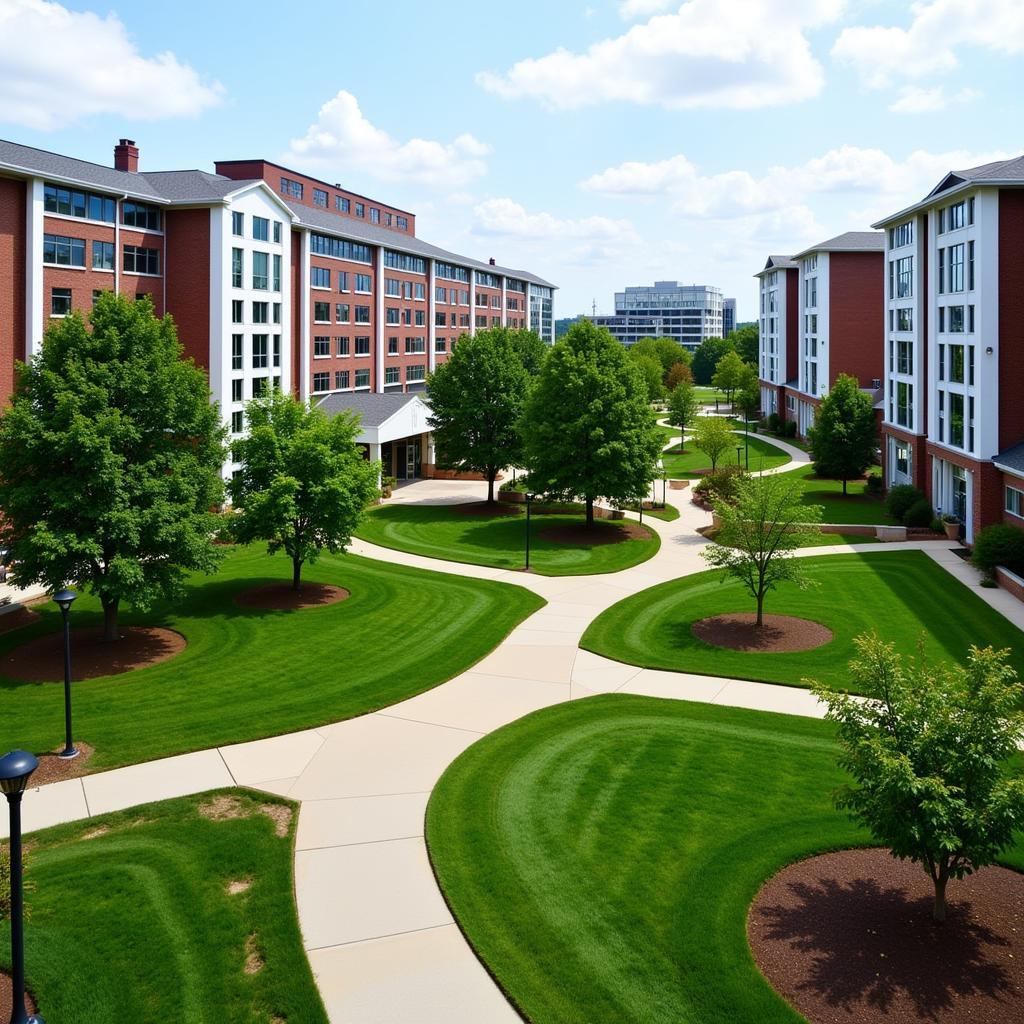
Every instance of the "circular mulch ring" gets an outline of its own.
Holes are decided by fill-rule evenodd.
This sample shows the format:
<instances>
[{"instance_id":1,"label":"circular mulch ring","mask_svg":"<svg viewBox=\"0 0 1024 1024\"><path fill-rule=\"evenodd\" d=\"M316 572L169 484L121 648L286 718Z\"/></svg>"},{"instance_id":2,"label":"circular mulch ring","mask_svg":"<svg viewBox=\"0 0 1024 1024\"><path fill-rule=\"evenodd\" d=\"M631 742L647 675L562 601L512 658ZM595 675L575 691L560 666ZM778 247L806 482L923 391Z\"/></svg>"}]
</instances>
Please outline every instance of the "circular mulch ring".
<instances>
[{"instance_id":1,"label":"circular mulch ring","mask_svg":"<svg viewBox=\"0 0 1024 1024\"><path fill-rule=\"evenodd\" d=\"M12 979L7 973L0 971L0 1020L5 1021L10 1020L13 1006ZM25 993L25 1003L26 1011L30 1016L36 1012L37 1007L30 992Z\"/></svg>"},{"instance_id":2,"label":"circular mulch ring","mask_svg":"<svg viewBox=\"0 0 1024 1024\"><path fill-rule=\"evenodd\" d=\"M947 888L948 917L942 925L931 920L933 886L922 867L894 859L883 849L840 851L791 864L768 881L755 898L747 922L748 939L756 962L770 984L813 1024L832 1024L837 1021L861 1024L1004 1024L1024 1020L1024 877L1005 868L987 867L961 881L952 880Z\"/></svg>"},{"instance_id":3,"label":"circular mulch ring","mask_svg":"<svg viewBox=\"0 0 1024 1024\"><path fill-rule=\"evenodd\" d=\"M89 763L95 751L91 744L74 739L74 745L79 752L77 757L70 759L63 759L57 756L58 752L63 749L63 744L50 751L37 754L39 765L31 777L30 785L34 787L78 777L87 774L89 770ZM0 1015L0 1021L4 1017Z\"/></svg>"},{"instance_id":4,"label":"circular mulch ring","mask_svg":"<svg viewBox=\"0 0 1024 1024\"><path fill-rule=\"evenodd\" d=\"M6 612L0 616L0 634L9 632L13 630L32 623L40 618L39 614L29 608L22 606L15 610Z\"/></svg>"},{"instance_id":5,"label":"circular mulch ring","mask_svg":"<svg viewBox=\"0 0 1024 1024\"><path fill-rule=\"evenodd\" d=\"M121 627L121 639L115 642L104 641L101 627L71 630L72 680L77 681L124 673L156 664L177 655L187 647L187 641L182 634L163 627ZM0 663L0 673L10 678L25 682L64 682L63 632L38 637L7 652Z\"/></svg>"},{"instance_id":6,"label":"circular mulch ring","mask_svg":"<svg viewBox=\"0 0 1024 1024\"><path fill-rule=\"evenodd\" d=\"M556 525L541 528L537 533L538 537L559 543L576 545L597 546L618 543L630 540L649 540L652 536L651 531L637 523L622 520L612 522L600 520L608 525L589 527L584 523Z\"/></svg>"},{"instance_id":7,"label":"circular mulch ring","mask_svg":"<svg viewBox=\"0 0 1024 1024\"><path fill-rule=\"evenodd\" d=\"M822 646L833 639L832 631L820 623L796 617L767 614L763 616L763 625L758 629L755 613L732 613L700 619L692 625L692 632L701 640L711 645L748 653L781 653L805 651Z\"/></svg>"},{"instance_id":8,"label":"circular mulch ring","mask_svg":"<svg viewBox=\"0 0 1024 1024\"><path fill-rule=\"evenodd\" d=\"M496 502L490 503L485 501L462 503L452 506L457 513L468 516L494 517L505 516L517 516L523 513L523 505L505 502Z\"/></svg>"},{"instance_id":9,"label":"circular mulch ring","mask_svg":"<svg viewBox=\"0 0 1024 1024\"><path fill-rule=\"evenodd\" d=\"M289 582L281 581L243 591L236 595L235 602L239 607L266 610L302 610L326 606L343 601L350 596L349 591L340 587L318 583L304 583L299 591L295 591Z\"/></svg>"}]
</instances>

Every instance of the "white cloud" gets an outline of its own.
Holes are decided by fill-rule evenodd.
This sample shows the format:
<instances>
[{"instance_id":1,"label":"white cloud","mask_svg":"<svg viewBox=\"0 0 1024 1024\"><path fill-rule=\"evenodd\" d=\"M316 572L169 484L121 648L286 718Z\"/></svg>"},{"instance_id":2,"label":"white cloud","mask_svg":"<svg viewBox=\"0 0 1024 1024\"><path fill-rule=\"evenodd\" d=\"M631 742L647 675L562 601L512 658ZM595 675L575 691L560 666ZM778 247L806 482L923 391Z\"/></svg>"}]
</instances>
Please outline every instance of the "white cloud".
<instances>
[{"instance_id":1,"label":"white cloud","mask_svg":"<svg viewBox=\"0 0 1024 1024\"><path fill-rule=\"evenodd\" d=\"M673 6L673 0L619 0L619 15L626 20L630 20L640 17L646 17L663 11Z\"/></svg>"},{"instance_id":2,"label":"white cloud","mask_svg":"<svg viewBox=\"0 0 1024 1024\"><path fill-rule=\"evenodd\" d=\"M310 167L328 165L333 170L359 171L384 181L401 181L433 186L461 186L487 173L485 158L491 148L470 134L462 134L449 143L416 138L401 143L365 118L355 97L344 89L320 108L316 122L309 127L304 136L292 140L284 158Z\"/></svg>"},{"instance_id":3,"label":"white cloud","mask_svg":"<svg viewBox=\"0 0 1024 1024\"><path fill-rule=\"evenodd\" d=\"M675 13L656 16L616 37L598 41L582 54L559 49L543 57L522 59L504 74L483 71L475 77L480 86L504 98L531 97L554 109L571 109L607 101L625 101L641 104L658 104L669 109L712 107L751 109L805 100L819 93L824 83L823 69L812 53L806 32L838 18L845 0L731 0L726 18L719 0L688 0Z\"/></svg>"},{"instance_id":4,"label":"white cloud","mask_svg":"<svg viewBox=\"0 0 1024 1024\"><path fill-rule=\"evenodd\" d=\"M1010 156L1003 152L975 153L959 150L936 153L919 150L898 161L882 150L843 145L797 165L770 167L759 177L745 170L729 170L705 176L682 154L654 163L628 162L598 173L580 183L584 190L604 195L659 197L669 202L673 212L691 218L713 218L727 220L771 213L806 204L816 195L855 196L863 209L871 210L871 220L919 199L931 189L948 170L969 167Z\"/></svg>"},{"instance_id":5,"label":"white cloud","mask_svg":"<svg viewBox=\"0 0 1024 1024\"><path fill-rule=\"evenodd\" d=\"M0 120L38 130L53 130L90 116L111 114L135 120L147 120L196 115L222 99L223 89L217 82L204 81L197 71L168 51L144 58L115 13L103 17L90 12L77 12L44 0L0 0Z\"/></svg>"},{"instance_id":6,"label":"white cloud","mask_svg":"<svg viewBox=\"0 0 1024 1024\"><path fill-rule=\"evenodd\" d=\"M951 95L947 94L942 86L929 88L913 85L901 87L898 97L887 107L892 113L915 114L937 112L954 105L961 105L978 98L981 94L975 89L966 87Z\"/></svg>"},{"instance_id":7,"label":"white cloud","mask_svg":"<svg viewBox=\"0 0 1024 1024\"><path fill-rule=\"evenodd\" d=\"M1004 55L1024 53L1024 5L1018 0L933 0L911 4L912 19L908 28L889 26L858 26L844 28L832 49L832 58L857 70L864 85L870 88L885 88L901 81L914 80L949 72L958 66L957 50L962 47L978 47Z\"/></svg>"}]
</instances>

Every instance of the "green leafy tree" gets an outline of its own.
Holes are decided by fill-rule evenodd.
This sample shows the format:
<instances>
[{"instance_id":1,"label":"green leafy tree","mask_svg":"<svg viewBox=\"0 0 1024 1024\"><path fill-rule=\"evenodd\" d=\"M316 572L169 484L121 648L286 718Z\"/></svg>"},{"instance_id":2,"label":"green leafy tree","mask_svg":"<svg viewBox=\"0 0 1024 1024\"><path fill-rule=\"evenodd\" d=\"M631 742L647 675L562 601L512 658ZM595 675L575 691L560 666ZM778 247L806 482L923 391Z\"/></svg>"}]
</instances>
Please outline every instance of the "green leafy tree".
<instances>
[{"instance_id":1,"label":"green leafy tree","mask_svg":"<svg viewBox=\"0 0 1024 1024\"><path fill-rule=\"evenodd\" d=\"M724 453L735 445L735 436L724 418L715 416L704 416L696 418L694 440L696 447L703 451L710 459L712 472L716 469L720 458Z\"/></svg>"},{"instance_id":2,"label":"green leafy tree","mask_svg":"<svg viewBox=\"0 0 1024 1024\"><path fill-rule=\"evenodd\" d=\"M243 467L229 485L233 501L240 509L234 527L238 542L267 541L269 555L282 549L293 561L292 589L300 590L302 565L315 562L324 549L332 553L344 550L369 504L378 494L379 462L368 462L356 440L359 419L352 413L331 417L277 391L249 403L246 409L247 435L231 444L234 457Z\"/></svg>"},{"instance_id":3,"label":"green leafy tree","mask_svg":"<svg viewBox=\"0 0 1024 1024\"><path fill-rule=\"evenodd\" d=\"M712 495L713 508L721 523L715 544L703 549L700 553L712 566L723 570L725 579L736 579L747 589L756 602L756 627L763 627L763 608L766 595L784 581L804 588L809 584L803 561L792 554L807 538L820 532L816 524L822 518L822 507L802 505L802 483L784 473L738 479L733 500L728 500Z\"/></svg>"},{"instance_id":4,"label":"green leafy tree","mask_svg":"<svg viewBox=\"0 0 1024 1024\"><path fill-rule=\"evenodd\" d=\"M708 338L703 341L694 354L692 362L692 370L696 384L702 386L710 386L720 359L727 353L735 350L732 342L719 338Z\"/></svg>"},{"instance_id":5,"label":"green leafy tree","mask_svg":"<svg viewBox=\"0 0 1024 1024\"><path fill-rule=\"evenodd\" d=\"M668 419L670 424L678 428L680 432L680 451L685 453L685 428L697 418L701 407L693 385L689 380L682 380L670 394L668 405Z\"/></svg>"},{"instance_id":6,"label":"green leafy tree","mask_svg":"<svg viewBox=\"0 0 1024 1024\"><path fill-rule=\"evenodd\" d=\"M827 718L836 723L841 752L840 763L854 780L836 794L835 803L892 850L892 856L919 864L930 874L934 888L933 916L938 922L946 918L946 889L949 879L959 879L994 861L1024 827L1024 781L1013 767L1024 735L1020 682L1006 662L1009 652L971 647L965 667L927 665L921 658L906 666L892 645L881 643L875 635L855 638L858 657L850 663L851 675L863 697L856 697L817 685L813 692L828 705Z\"/></svg>"},{"instance_id":7,"label":"green leafy tree","mask_svg":"<svg viewBox=\"0 0 1024 1024\"><path fill-rule=\"evenodd\" d=\"M482 473L488 483L488 502L494 502L494 482L499 471L508 466L518 465L522 459L522 444L519 423L529 385L529 375L522 361L521 339L513 336L533 333L496 328L478 331L476 335L462 339L449 358L431 376L428 383L431 412L429 423L433 432L438 464L444 468Z\"/></svg>"},{"instance_id":8,"label":"green leafy tree","mask_svg":"<svg viewBox=\"0 0 1024 1024\"><path fill-rule=\"evenodd\" d=\"M585 500L587 524L593 524L593 502L600 497L622 504L639 500L648 492L662 444L648 400L644 379L622 345L603 329L586 320L571 326L565 336L552 347L526 403L523 419L526 465L537 489L577 495Z\"/></svg>"},{"instance_id":9,"label":"green leafy tree","mask_svg":"<svg viewBox=\"0 0 1024 1024\"><path fill-rule=\"evenodd\" d=\"M734 392L739 388L744 378L744 371L745 365L739 356L734 350L725 353L719 361L712 379L713 386L726 393L726 399L731 405Z\"/></svg>"},{"instance_id":10,"label":"green leafy tree","mask_svg":"<svg viewBox=\"0 0 1024 1024\"><path fill-rule=\"evenodd\" d=\"M502 328L490 328L488 332L500 332L506 336L514 349L518 354L523 367L530 378L535 377L538 373L549 348L535 331L526 329ZM477 335L485 332L478 331Z\"/></svg>"},{"instance_id":11,"label":"green leafy tree","mask_svg":"<svg viewBox=\"0 0 1024 1024\"><path fill-rule=\"evenodd\" d=\"M663 381L667 380L668 373L675 364L680 363L689 366L692 361L692 354L674 339L663 337L657 338L649 337L640 339L631 347L630 351L636 354L649 356L660 363L663 373Z\"/></svg>"},{"instance_id":12,"label":"green leafy tree","mask_svg":"<svg viewBox=\"0 0 1024 1024\"><path fill-rule=\"evenodd\" d=\"M663 372L661 363L656 359L650 356L642 354L637 354L635 348L628 350L630 358L634 364L639 370L645 382L649 402L655 402L664 397Z\"/></svg>"},{"instance_id":13,"label":"green leafy tree","mask_svg":"<svg viewBox=\"0 0 1024 1024\"><path fill-rule=\"evenodd\" d=\"M759 355L759 332L757 324L747 324L730 332L726 340L732 343L736 351L744 362L757 364Z\"/></svg>"},{"instance_id":14,"label":"green leafy tree","mask_svg":"<svg viewBox=\"0 0 1024 1024\"><path fill-rule=\"evenodd\" d=\"M194 571L213 572L220 558L211 536L216 520L211 511L222 500L223 433L204 372L183 358L172 317L156 318L149 299L135 301L104 292L90 314L91 331L78 311L49 327L39 355L18 368L13 402L0 419L0 505L3 509L0 544L9 549L15 577L21 586L37 583L56 591L68 583L94 593L103 607L105 640L118 640L118 611L122 600L141 610L180 593L185 576Z\"/></svg>"},{"instance_id":15,"label":"green leafy tree","mask_svg":"<svg viewBox=\"0 0 1024 1024\"><path fill-rule=\"evenodd\" d=\"M665 383L666 389L670 391L675 389L683 381L693 384L693 375L689 365L682 362L677 362L669 369Z\"/></svg>"},{"instance_id":16,"label":"green leafy tree","mask_svg":"<svg viewBox=\"0 0 1024 1024\"><path fill-rule=\"evenodd\" d=\"M738 379L735 396L735 404L743 413L746 422L760 408L761 398L759 377L756 369L751 363L744 363Z\"/></svg>"},{"instance_id":17,"label":"green leafy tree","mask_svg":"<svg viewBox=\"0 0 1024 1024\"><path fill-rule=\"evenodd\" d=\"M860 390L857 378L841 373L827 396L824 397L816 413L814 425L808 432L816 473L820 476L843 480L843 494L847 494L847 480L860 478L875 461L878 444L878 436L875 413L871 396Z\"/></svg>"}]
</instances>

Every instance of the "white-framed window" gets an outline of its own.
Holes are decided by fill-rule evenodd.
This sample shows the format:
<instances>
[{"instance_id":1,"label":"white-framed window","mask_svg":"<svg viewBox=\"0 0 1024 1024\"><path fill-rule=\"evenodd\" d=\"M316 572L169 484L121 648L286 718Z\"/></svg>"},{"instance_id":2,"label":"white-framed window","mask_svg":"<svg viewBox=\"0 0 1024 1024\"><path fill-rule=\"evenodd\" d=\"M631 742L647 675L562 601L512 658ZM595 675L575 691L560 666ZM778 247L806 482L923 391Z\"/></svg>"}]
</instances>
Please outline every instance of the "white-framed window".
<instances>
[{"instance_id":1,"label":"white-framed window","mask_svg":"<svg viewBox=\"0 0 1024 1024\"><path fill-rule=\"evenodd\" d=\"M1005 488L1005 501L1004 506L1006 511L1015 516L1020 518L1024 518L1024 490L1007 485Z\"/></svg>"}]
</instances>

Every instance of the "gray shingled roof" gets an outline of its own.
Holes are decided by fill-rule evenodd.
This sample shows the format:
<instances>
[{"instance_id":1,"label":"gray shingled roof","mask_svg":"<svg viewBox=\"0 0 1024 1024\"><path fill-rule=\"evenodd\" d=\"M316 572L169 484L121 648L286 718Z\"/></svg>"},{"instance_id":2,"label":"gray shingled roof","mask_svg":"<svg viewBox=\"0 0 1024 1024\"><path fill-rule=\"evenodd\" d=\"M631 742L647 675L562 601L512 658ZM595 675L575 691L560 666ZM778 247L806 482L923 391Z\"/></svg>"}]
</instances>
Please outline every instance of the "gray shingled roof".
<instances>
[{"instance_id":1,"label":"gray shingled roof","mask_svg":"<svg viewBox=\"0 0 1024 1024\"><path fill-rule=\"evenodd\" d=\"M1024 473L1024 442L1021 442L994 456L993 462L999 466L1015 472Z\"/></svg>"},{"instance_id":2,"label":"gray shingled roof","mask_svg":"<svg viewBox=\"0 0 1024 1024\"><path fill-rule=\"evenodd\" d=\"M320 401L317 407L330 417L344 411L352 411L359 414L361 427L378 427L411 402L424 400L421 394L355 392L331 393Z\"/></svg>"},{"instance_id":3,"label":"gray shingled roof","mask_svg":"<svg viewBox=\"0 0 1024 1024\"><path fill-rule=\"evenodd\" d=\"M792 258L788 256L778 255L770 255L767 260L763 269L754 275L758 277L770 270L781 269L794 269L798 267L798 263Z\"/></svg>"},{"instance_id":4,"label":"gray shingled roof","mask_svg":"<svg viewBox=\"0 0 1024 1024\"><path fill-rule=\"evenodd\" d=\"M286 204L297 217L300 225L408 253L519 279L539 285L553 288L557 287L550 282L526 271L494 265L442 249L413 236L394 231L356 219L341 216L330 211L285 200Z\"/></svg>"},{"instance_id":5,"label":"gray shingled roof","mask_svg":"<svg viewBox=\"0 0 1024 1024\"><path fill-rule=\"evenodd\" d=\"M218 202L228 195L254 183L254 179L240 180L196 169L171 171L127 172L0 139L0 168L8 168L72 183L168 204ZM555 288L553 284L529 272L494 265L450 252L411 236L313 207L287 202L300 224L344 237L515 278L546 287Z\"/></svg>"},{"instance_id":6,"label":"gray shingled roof","mask_svg":"<svg viewBox=\"0 0 1024 1024\"><path fill-rule=\"evenodd\" d=\"M849 231L810 247L793 256L792 260L798 260L804 256L816 252L865 252L884 251L885 243L885 233L878 231Z\"/></svg>"}]
</instances>

